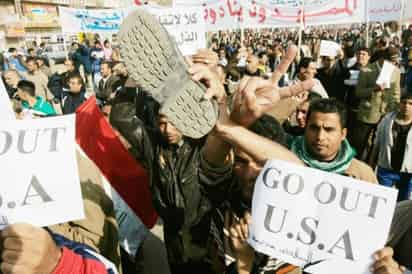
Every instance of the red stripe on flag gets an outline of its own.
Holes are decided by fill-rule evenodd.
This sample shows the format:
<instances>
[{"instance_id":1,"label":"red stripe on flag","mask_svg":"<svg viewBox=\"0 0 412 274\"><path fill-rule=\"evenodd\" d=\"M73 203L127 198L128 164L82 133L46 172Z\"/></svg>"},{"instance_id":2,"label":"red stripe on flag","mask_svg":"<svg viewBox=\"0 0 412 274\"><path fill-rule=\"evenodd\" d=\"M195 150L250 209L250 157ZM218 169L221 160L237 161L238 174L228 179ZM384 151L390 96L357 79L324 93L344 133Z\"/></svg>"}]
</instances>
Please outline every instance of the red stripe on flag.
<instances>
[{"instance_id":1,"label":"red stripe on flag","mask_svg":"<svg viewBox=\"0 0 412 274\"><path fill-rule=\"evenodd\" d=\"M121 142L104 116L96 104L96 97L91 97L78 108L76 112L76 141L88 156L99 168L105 177L128 205L149 229L153 227L157 219L157 214L152 204L151 195L149 187L149 177L145 170L128 151Z\"/></svg>"}]
</instances>

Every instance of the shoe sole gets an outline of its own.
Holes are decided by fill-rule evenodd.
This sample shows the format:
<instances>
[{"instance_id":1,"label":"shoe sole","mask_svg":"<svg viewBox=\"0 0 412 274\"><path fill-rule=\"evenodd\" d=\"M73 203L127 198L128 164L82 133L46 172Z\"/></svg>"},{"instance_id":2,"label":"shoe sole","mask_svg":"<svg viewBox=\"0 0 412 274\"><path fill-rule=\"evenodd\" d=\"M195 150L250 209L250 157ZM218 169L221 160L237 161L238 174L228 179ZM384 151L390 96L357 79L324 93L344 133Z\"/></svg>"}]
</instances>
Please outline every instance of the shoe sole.
<instances>
[{"instance_id":1,"label":"shoe sole","mask_svg":"<svg viewBox=\"0 0 412 274\"><path fill-rule=\"evenodd\" d=\"M187 71L187 67L183 57L173 40L165 29L154 16L142 10L135 10L123 21L118 35L120 43L120 54L132 79L136 81L137 85L151 94L155 100L159 102L161 106L160 113L166 115L171 123L184 135L193 138L201 138L211 131L217 121L217 107L215 102L203 98L206 89L203 85L192 80Z\"/></svg>"}]
</instances>

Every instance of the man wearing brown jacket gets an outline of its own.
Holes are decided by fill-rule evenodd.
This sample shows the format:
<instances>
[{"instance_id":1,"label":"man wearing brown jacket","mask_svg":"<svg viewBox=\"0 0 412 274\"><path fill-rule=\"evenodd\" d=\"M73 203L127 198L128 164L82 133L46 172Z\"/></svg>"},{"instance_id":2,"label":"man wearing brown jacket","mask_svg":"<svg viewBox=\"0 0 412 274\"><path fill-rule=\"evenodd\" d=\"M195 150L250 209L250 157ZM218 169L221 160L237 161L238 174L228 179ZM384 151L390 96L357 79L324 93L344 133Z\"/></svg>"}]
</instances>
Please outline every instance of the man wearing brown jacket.
<instances>
[{"instance_id":1,"label":"man wearing brown jacket","mask_svg":"<svg viewBox=\"0 0 412 274\"><path fill-rule=\"evenodd\" d=\"M376 83L385 60L394 63L398 57L397 49L389 48L384 51L377 62L369 65L365 68L361 69L359 77L359 81L355 91L355 95L360 101L359 110L357 114L357 118L351 136L352 136L352 145L357 151L357 156L359 159L366 160L368 159L372 142L372 136L375 129L381 118L387 113L395 110L399 103L400 99L400 70L396 66L391 77L390 87L386 88Z\"/></svg>"}]
</instances>

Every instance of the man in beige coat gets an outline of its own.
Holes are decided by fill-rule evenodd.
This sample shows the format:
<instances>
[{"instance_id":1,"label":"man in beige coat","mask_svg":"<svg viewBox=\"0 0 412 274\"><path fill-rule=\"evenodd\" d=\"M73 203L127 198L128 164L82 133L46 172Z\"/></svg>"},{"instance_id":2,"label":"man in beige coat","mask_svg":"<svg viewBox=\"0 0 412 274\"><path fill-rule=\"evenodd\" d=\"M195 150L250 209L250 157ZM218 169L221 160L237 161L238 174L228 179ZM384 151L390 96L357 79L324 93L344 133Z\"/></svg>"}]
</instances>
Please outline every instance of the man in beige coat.
<instances>
[{"instance_id":1,"label":"man in beige coat","mask_svg":"<svg viewBox=\"0 0 412 274\"><path fill-rule=\"evenodd\" d=\"M54 96L53 95L50 91L47 86L48 82L48 77L40 70L36 61L36 59L32 58L30 58L26 61L28 70L29 71L20 73L23 78L34 83L35 85L36 91L36 96L40 96L44 98L48 101L52 100Z\"/></svg>"},{"instance_id":2,"label":"man in beige coat","mask_svg":"<svg viewBox=\"0 0 412 274\"><path fill-rule=\"evenodd\" d=\"M386 61L394 63L399 56L397 50L393 48L389 48L383 52L378 61L369 65L365 68L361 69L359 77L359 81L355 91L355 95L360 101L359 109L352 136L351 144L357 151L357 157L363 160L367 160L370 152L374 131L381 118L387 113L395 110L400 102L400 71L398 67L393 70L391 78L390 87L386 88L376 83L385 60Z\"/></svg>"}]
</instances>

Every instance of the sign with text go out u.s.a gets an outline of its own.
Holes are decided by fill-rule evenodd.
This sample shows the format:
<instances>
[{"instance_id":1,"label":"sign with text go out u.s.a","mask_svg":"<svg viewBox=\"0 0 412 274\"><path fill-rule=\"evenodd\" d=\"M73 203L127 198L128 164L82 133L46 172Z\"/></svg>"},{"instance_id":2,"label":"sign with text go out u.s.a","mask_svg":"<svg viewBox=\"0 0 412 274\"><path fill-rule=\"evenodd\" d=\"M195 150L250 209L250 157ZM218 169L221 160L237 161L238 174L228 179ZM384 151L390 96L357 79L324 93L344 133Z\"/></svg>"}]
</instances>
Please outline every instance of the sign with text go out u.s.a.
<instances>
[{"instance_id":1,"label":"sign with text go out u.s.a","mask_svg":"<svg viewBox=\"0 0 412 274\"><path fill-rule=\"evenodd\" d=\"M75 150L75 122L74 115L28 120L2 121L0 129L0 164L1 168L0 199L0 228L13 223L23 222L38 226L46 226L84 218L83 202L81 192Z\"/></svg>"},{"instance_id":2,"label":"sign with text go out u.s.a","mask_svg":"<svg viewBox=\"0 0 412 274\"><path fill-rule=\"evenodd\" d=\"M276 160L272 160L267 162L256 183L254 192L252 208L252 223L250 227L249 242L256 250L270 256L304 268L304 272L319 274L349 274L369 273L373 253L383 247L387 239L396 202L397 191L393 189L360 181L355 179L292 164L287 162Z\"/></svg>"}]
</instances>

